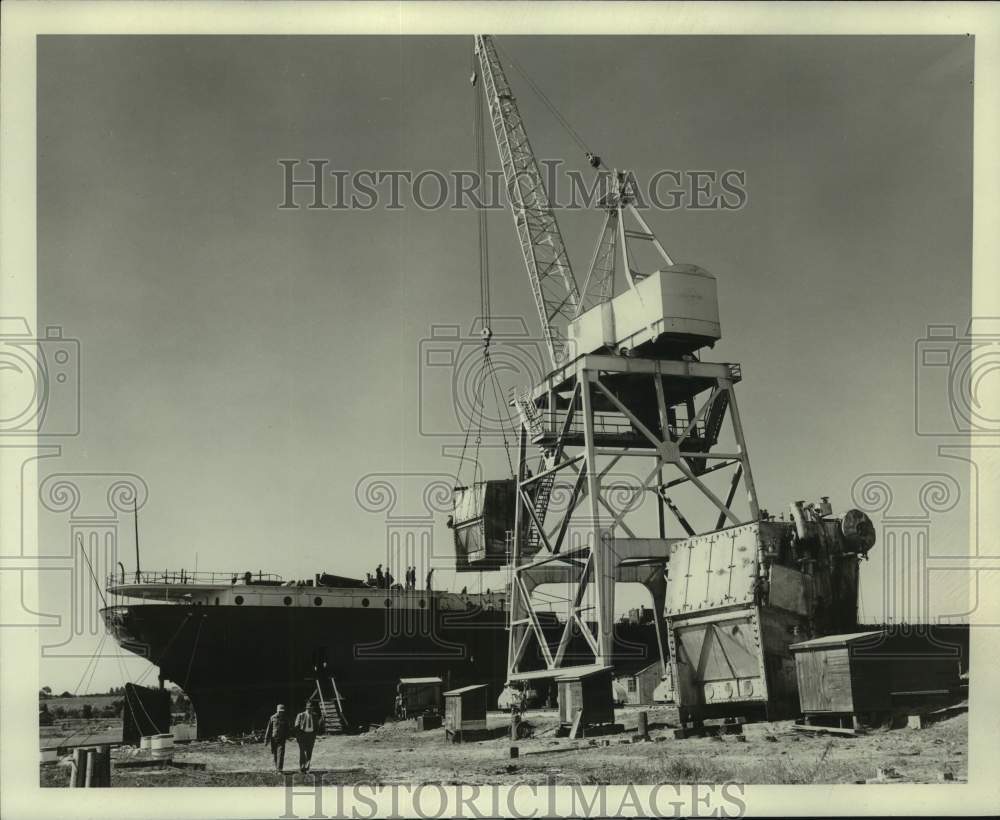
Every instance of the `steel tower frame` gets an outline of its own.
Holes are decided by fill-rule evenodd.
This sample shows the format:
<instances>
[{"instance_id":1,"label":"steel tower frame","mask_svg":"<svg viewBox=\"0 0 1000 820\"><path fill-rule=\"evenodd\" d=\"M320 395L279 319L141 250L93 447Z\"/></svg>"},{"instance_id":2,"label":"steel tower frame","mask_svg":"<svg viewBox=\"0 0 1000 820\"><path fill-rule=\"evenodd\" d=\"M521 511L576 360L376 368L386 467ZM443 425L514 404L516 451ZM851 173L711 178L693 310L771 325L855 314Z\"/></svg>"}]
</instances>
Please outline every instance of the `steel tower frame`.
<instances>
[{"instance_id":1,"label":"steel tower frame","mask_svg":"<svg viewBox=\"0 0 1000 820\"><path fill-rule=\"evenodd\" d=\"M680 538L666 538L666 510L674 515L687 536L697 532L667 493L683 483L694 487L718 517L702 532L743 523L733 505L740 487L745 493L751 520L759 519L759 508L734 389L741 376L739 365L681 360L586 354L553 373L521 401L516 508L511 574L508 679L512 681L556 677L583 667L612 664L616 582L642 583L650 593L665 671L663 610L666 580L664 571L671 545ZM658 500L658 531L654 538L637 535L636 500L617 511L607 498L609 472L623 457L648 457L652 462L638 493L654 492ZM558 644L551 647L544 633L540 607L531 597L537 585L562 582L568 594L561 612L564 625ZM549 503L536 505L536 488L559 475L570 475L573 488L566 508L545 518ZM581 633L594 657L590 663L567 663L566 653L575 629ZM721 499L701 478L705 473L734 467L728 495ZM719 426L727 415L737 444L732 452L710 452ZM531 442L538 445L544 454L538 473L532 474L528 467ZM595 634L584 615L583 600L593 588ZM530 530L537 532L543 548L536 553L523 549ZM585 536L582 545L567 547L567 535L571 527ZM532 643L538 647L545 668L539 669L527 657ZM708 396L695 411L694 399ZM665 480L665 469L680 474ZM681 407L689 408L689 415L680 419Z\"/></svg>"}]
</instances>

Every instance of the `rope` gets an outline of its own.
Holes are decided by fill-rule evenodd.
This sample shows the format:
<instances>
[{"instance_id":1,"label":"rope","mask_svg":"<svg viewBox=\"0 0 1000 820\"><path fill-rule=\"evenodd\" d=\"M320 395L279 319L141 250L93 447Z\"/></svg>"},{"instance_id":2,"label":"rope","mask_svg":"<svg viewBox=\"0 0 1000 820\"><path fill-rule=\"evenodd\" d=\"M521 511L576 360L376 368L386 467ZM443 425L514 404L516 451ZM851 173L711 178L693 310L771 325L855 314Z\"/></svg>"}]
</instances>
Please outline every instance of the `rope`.
<instances>
[{"instance_id":1,"label":"rope","mask_svg":"<svg viewBox=\"0 0 1000 820\"><path fill-rule=\"evenodd\" d=\"M491 307L491 294L488 240L487 212L484 203L480 201L477 215L478 219L478 239L481 309L481 314L485 327L489 327L492 314ZM473 125L475 158L477 179L483 191L486 178L486 134L484 126L484 94L479 91L477 85L472 85L474 101L474 121ZM472 54L473 74L476 72L476 56Z\"/></svg>"},{"instance_id":2,"label":"rope","mask_svg":"<svg viewBox=\"0 0 1000 820\"><path fill-rule=\"evenodd\" d=\"M88 660L78 683L74 691L74 695L79 695L85 679L92 663L96 671L97 659L107 637L108 633L104 632L97 648ZM91 671L91 681L93 677L93 673Z\"/></svg>"},{"instance_id":3,"label":"rope","mask_svg":"<svg viewBox=\"0 0 1000 820\"><path fill-rule=\"evenodd\" d=\"M512 434L515 428L508 406L502 401L502 390L494 367L487 351L484 367L488 369L489 373L492 377L492 386L498 409L502 408L507 417ZM501 430L505 452L509 467L511 477L516 478L506 430L503 426L503 418L500 418Z\"/></svg>"},{"instance_id":4,"label":"rope","mask_svg":"<svg viewBox=\"0 0 1000 820\"><path fill-rule=\"evenodd\" d=\"M581 136L565 116L561 113L550 99L528 74L524 68L498 45L494 42L497 52L520 74L530 88L582 151L589 156L595 156ZM607 168L602 161L601 166Z\"/></svg>"},{"instance_id":5,"label":"rope","mask_svg":"<svg viewBox=\"0 0 1000 820\"><path fill-rule=\"evenodd\" d=\"M78 543L81 552L86 562L92 579L105 607L107 609L107 601L102 591L85 548L82 534L78 534Z\"/></svg>"}]
</instances>

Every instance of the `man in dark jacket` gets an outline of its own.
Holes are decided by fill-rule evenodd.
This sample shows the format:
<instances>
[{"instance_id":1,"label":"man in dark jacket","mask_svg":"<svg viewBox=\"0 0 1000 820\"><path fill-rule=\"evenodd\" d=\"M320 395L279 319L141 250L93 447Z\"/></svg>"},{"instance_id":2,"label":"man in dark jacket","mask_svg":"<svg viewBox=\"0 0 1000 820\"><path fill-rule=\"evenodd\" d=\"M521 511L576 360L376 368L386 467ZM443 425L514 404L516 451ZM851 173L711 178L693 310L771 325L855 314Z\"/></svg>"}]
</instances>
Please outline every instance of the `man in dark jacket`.
<instances>
[{"instance_id":1,"label":"man in dark jacket","mask_svg":"<svg viewBox=\"0 0 1000 820\"><path fill-rule=\"evenodd\" d=\"M265 745L270 745L276 771L282 771L285 751L285 745L289 735L289 723L284 705L278 704L276 708L276 713L269 718L263 741Z\"/></svg>"},{"instance_id":2,"label":"man in dark jacket","mask_svg":"<svg viewBox=\"0 0 1000 820\"><path fill-rule=\"evenodd\" d=\"M296 716L295 723L296 740L299 746L299 764L300 772L306 773L310 768L312 754L317 734L322 730L322 716L317 705L314 701L308 700L305 705L305 709Z\"/></svg>"}]
</instances>

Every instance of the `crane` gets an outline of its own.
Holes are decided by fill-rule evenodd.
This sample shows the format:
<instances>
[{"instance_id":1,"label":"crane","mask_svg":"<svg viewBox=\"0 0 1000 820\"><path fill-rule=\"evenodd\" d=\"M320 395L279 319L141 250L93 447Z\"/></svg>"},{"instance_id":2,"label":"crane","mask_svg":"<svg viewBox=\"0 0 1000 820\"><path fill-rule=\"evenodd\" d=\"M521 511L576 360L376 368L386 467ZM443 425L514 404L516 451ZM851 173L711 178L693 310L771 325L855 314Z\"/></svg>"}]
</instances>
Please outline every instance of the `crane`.
<instances>
[{"instance_id":1,"label":"crane","mask_svg":"<svg viewBox=\"0 0 1000 820\"><path fill-rule=\"evenodd\" d=\"M666 537L665 513L675 516L686 534L746 522L733 505L741 485L745 491L750 520L758 518L757 500L732 387L741 379L739 365L702 362L695 354L721 337L715 277L696 266L675 263L636 208L635 179L629 172L609 169L572 133L594 169L609 171L598 205L605 215L584 287L580 290L520 112L492 36L475 35L473 85L482 85L477 105L487 104L516 231L552 367L545 380L513 398L521 419L512 481L483 481L478 488L456 487L456 551L465 550L469 567L510 565L508 680L556 677L571 668L612 665L615 585L622 582L645 585L652 599L661 663L666 664L662 616L666 584L664 570L674 538ZM552 644L533 600L534 588L559 583L567 595L558 639ZM504 497L513 500L512 542L505 547L487 533L484 522L500 520ZM624 458L638 469L624 507L616 506L614 468ZM657 270L642 272L630 242L649 243L662 262ZM704 507L697 520L681 511L673 488L691 488ZM735 467L728 490L720 497L701 477ZM637 510L643 497L655 497L658 511L656 533L640 534L651 522ZM728 453L713 452L724 418L732 422L734 444ZM526 81L568 130L573 130L525 74ZM529 447L537 446L542 457L534 473L528 467ZM556 479L564 480L567 498L552 503ZM628 285L615 295L615 275L620 270ZM540 670L531 659L533 644L544 666ZM480 222L481 267L485 230Z\"/></svg>"},{"instance_id":2,"label":"crane","mask_svg":"<svg viewBox=\"0 0 1000 820\"><path fill-rule=\"evenodd\" d=\"M553 368L560 366L566 358L566 325L577 316L581 299L564 241L544 187L543 178L526 132L525 126L492 39L489 35L475 35L475 49L492 126L497 145L509 201L522 254L540 320L542 333Z\"/></svg>"}]
</instances>

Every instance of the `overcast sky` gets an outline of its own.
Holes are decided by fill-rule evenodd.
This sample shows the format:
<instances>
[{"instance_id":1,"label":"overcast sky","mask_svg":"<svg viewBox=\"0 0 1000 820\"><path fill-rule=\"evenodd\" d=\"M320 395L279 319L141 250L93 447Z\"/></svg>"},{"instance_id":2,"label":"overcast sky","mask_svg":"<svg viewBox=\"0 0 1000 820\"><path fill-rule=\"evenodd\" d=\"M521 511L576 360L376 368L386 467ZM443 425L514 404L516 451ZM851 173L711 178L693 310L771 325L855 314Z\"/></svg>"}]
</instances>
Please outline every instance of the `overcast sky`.
<instances>
[{"instance_id":1,"label":"overcast sky","mask_svg":"<svg viewBox=\"0 0 1000 820\"><path fill-rule=\"evenodd\" d=\"M303 579L320 570L358 576L385 559L385 515L359 509L354 486L366 473L453 473L440 448L451 439L421 435L419 406L427 429L453 429L448 391L420 390L420 346L436 323L469 326L480 308L475 217L471 210L282 210L282 158L327 158L334 169L452 170L473 168L471 38L315 37L41 37L38 49L38 314L81 342L81 431L41 472L137 472L151 489L139 519L145 568L260 569ZM972 38L512 37L499 39L594 151L645 180L661 169L745 171L748 202L740 211L648 210L645 216L676 260L700 265L717 275L724 338L706 358L743 363L740 405L761 505L778 512L793 500L830 495L836 510L848 509L855 479L871 472L949 473L968 491L961 463L937 455L939 440L914 436L915 345L930 324L965 324L971 308ZM538 324L508 212L489 216L494 314L525 317L534 335ZM580 149L517 74L509 74L537 154L586 168ZM560 215L572 261L582 280L602 218L590 212ZM932 518L932 551L964 553L968 545L964 508ZM83 671L80 660L46 660L41 681L71 689ZM865 615L882 611L878 546L863 574ZM42 514L43 551L67 551L67 515ZM963 579L934 594L937 612L960 612ZM101 664L91 689L122 684L115 663ZM478 588L478 579L437 570L439 585ZM119 533L125 564L133 568L130 520ZM447 548L449 533L438 514L434 548ZM65 593L53 584L45 593L52 612ZM487 467L502 477L506 462L494 452ZM499 168L491 140L487 161Z\"/></svg>"}]
</instances>

